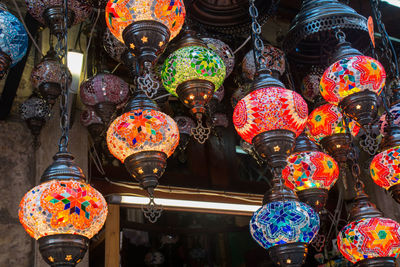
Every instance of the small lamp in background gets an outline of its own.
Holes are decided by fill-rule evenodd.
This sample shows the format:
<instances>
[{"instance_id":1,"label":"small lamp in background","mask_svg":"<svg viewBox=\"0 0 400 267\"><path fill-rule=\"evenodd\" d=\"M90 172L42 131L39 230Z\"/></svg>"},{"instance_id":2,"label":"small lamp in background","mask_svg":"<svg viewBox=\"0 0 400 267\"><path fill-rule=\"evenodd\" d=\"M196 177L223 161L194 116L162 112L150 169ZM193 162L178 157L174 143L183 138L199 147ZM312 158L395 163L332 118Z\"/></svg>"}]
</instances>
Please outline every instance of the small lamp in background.
<instances>
[{"instance_id":1,"label":"small lamp in background","mask_svg":"<svg viewBox=\"0 0 400 267\"><path fill-rule=\"evenodd\" d=\"M70 88L70 92L76 94L78 91L79 84L82 70L83 62L83 58L84 56L82 52L75 50L70 50L67 55L68 69L70 70L72 77L72 82Z\"/></svg>"}]
</instances>

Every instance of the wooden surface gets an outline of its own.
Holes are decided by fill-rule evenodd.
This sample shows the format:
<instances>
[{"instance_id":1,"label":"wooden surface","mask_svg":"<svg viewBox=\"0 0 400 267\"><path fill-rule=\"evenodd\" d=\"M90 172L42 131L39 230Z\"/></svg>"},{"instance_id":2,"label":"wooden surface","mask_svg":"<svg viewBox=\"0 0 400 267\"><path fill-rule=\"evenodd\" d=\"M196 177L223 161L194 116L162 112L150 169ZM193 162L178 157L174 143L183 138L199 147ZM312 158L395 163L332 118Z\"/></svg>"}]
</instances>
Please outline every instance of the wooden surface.
<instances>
[{"instance_id":1,"label":"wooden surface","mask_svg":"<svg viewBox=\"0 0 400 267\"><path fill-rule=\"evenodd\" d=\"M108 207L108 216L105 225L105 267L119 267L120 265L120 209L118 205L110 204Z\"/></svg>"}]
</instances>

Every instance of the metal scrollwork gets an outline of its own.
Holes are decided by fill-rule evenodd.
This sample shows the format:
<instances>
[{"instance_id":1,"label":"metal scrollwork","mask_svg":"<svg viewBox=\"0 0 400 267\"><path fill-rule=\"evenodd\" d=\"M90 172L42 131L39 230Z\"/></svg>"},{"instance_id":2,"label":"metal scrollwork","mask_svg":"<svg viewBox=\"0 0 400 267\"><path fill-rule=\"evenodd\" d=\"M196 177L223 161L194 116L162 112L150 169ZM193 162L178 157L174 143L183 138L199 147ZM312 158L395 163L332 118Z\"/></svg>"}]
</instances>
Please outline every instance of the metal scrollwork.
<instances>
[{"instance_id":1,"label":"metal scrollwork","mask_svg":"<svg viewBox=\"0 0 400 267\"><path fill-rule=\"evenodd\" d=\"M154 74L151 69L151 63L149 62L145 62L144 65L144 73L140 76L137 78L137 82L139 89L143 91L149 98L153 98L157 93L160 86L159 82L155 79L154 78Z\"/></svg>"},{"instance_id":2,"label":"metal scrollwork","mask_svg":"<svg viewBox=\"0 0 400 267\"><path fill-rule=\"evenodd\" d=\"M202 119L201 115L197 117L197 126L191 129L191 134L195 140L197 140L200 144L204 144L207 139L208 139L211 132L211 127L208 125L206 125L206 127L203 126ZM198 114L200 114L199 112Z\"/></svg>"},{"instance_id":3,"label":"metal scrollwork","mask_svg":"<svg viewBox=\"0 0 400 267\"><path fill-rule=\"evenodd\" d=\"M141 208L144 215L151 223L155 223L161 215L163 210L162 206L155 203L154 198L153 196L150 196L150 200L148 204L142 206Z\"/></svg>"},{"instance_id":4,"label":"metal scrollwork","mask_svg":"<svg viewBox=\"0 0 400 267\"><path fill-rule=\"evenodd\" d=\"M365 130L365 134L364 138L361 138L359 142L361 148L370 155L375 155L378 151L380 142L379 141L377 138L378 135L374 133L372 127L369 125L368 125Z\"/></svg>"},{"instance_id":5,"label":"metal scrollwork","mask_svg":"<svg viewBox=\"0 0 400 267\"><path fill-rule=\"evenodd\" d=\"M324 235L317 234L313 239L311 244L314 248L316 251L321 252L325 245L325 243L326 239Z\"/></svg>"}]
</instances>

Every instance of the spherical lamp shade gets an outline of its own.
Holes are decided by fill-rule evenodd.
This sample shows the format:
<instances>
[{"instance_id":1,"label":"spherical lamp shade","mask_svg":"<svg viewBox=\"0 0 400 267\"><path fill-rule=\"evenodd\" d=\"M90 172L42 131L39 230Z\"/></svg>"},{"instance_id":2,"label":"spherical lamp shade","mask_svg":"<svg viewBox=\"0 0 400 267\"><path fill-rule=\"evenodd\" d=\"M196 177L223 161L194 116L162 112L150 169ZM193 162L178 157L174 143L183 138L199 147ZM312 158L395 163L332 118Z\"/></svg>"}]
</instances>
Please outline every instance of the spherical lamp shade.
<instances>
[{"instance_id":1,"label":"spherical lamp shade","mask_svg":"<svg viewBox=\"0 0 400 267\"><path fill-rule=\"evenodd\" d=\"M342 133L346 133L346 126L342 114L337 106L330 104L327 104L320 106L313 110L308 117L306 131L307 134L310 139L319 144L323 138L337 134ZM349 127L352 135L356 136L361 128L354 122L350 120Z\"/></svg>"},{"instance_id":2,"label":"spherical lamp shade","mask_svg":"<svg viewBox=\"0 0 400 267\"><path fill-rule=\"evenodd\" d=\"M173 153L179 142L179 133L178 126L172 118L161 112L154 110L144 110L138 109L125 113L112 122L107 132L107 142L110 152L123 163L127 157L136 153L146 151L156 151L163 152L168 157Z\"/></svg>"},{"instance_id":3,"label":"spherical lamp shade","mask_svg":"<svg viewBox=\"0 0 400 267\"><path fill-rule=\"evenodd\" d=\"M211 82L214 87L214 91L218 90L224 81L226 73L226 68L224 62L218 54L211 50L200 46L188 46L179 49L174 52L166 59L162 68L161 76L163 84L167 91L174 96L178 96L179 93L178 86L188 81L195 80L203 80Z\"/></svg>"},{"instance_id":4,"label":"spherical lamp shade","mask_svg":"<svg viewBox=\"0 0 400 267\"><path fill-rule=\"evenodd\" d=\"M105 50L109 56L113 59L118 62L122 62L122 58L121 57L127 48L124 44L117 39L116 38L110 31L107 27L106 29L103 36L103 45Z\"/></svg>"},{"instance_id":5,"label":"spherical lamp shade","mask_svg":"<svg viewBox=\"0 0 400 267\"><path fill-rule=\"evenodd\" d=\"M392 117L392 121L394 125L400 125L400 103L397 103L390 108L390 113ZM388 125L387 116L386 111L380 118L379 122L379 126L380 132L382 135L382 136L386 136L387 134L385 129Z\"/></svg>"},{"instance_id":6,"label":"spherical lamp shade","mask_svg":"<svg viewBox=\"0 0 400 267\"><path fill-rule=\"evenodd\" d=\"M356 263L367 259L385 257L397 258L400 253L400 225L396 222L387 218L375 217L373 218L365 218L351 222L342 229L337 238L337 242L339 250L345 258L353 263Z\"/></svg>"},{"instance_id":7,"label":"spherical lamp shade","mask_svg":"<svg viewBox=\"0 0 400 267\"><path fill-rule=\"evenodd\" d=\"M202 38L202 40L206 43L207 47L215 52L220 56L224 63L226 68L226 78L230 75L233 70L235 63L235 58L234 54L232 50L227 44L222 41L218 39L210 38Z\"/></svg>"},{"instance_id":8,"label":"spherical lamp shade","mask_svg":"<svg viewBox=\"0 0 400 267\"><path fill-rule=\"evenodd\" d=\"M0 71L0 79L5 75L9 67L13 66L21 60L25 55L27 51L28 43L28 36L26 31L22 23L14 16L9 12L5 10L0 9Z\"/></svg>"},{"instance_id":9,"label":"spherical lamp shade","mask_svg":"<svg viewBox=\"0 0 400 267\"><path fill-rule=\"evenodd\" d=\"M368 90L369 91L374 92L378 95L380 94L385 83L386 75L384 68L377 60L366 56L353 56L338 61L331 65L324 73L320 82L320 92L326 101L332 104L337 105L346 97L356 93Z\"/></svg>"},{"instance_id":10,"label":"spherical lamp shade","mask_svg":"<svg viewBox=\"0 0 400 267\"><path fill-rule=\"evenodd\" d=\"M50 117L51 111L50 107L46 101L41 98L34 96L32 96L25 101L21 104L20 109L21 118L26 121L27 125L31 132L34 136L38 136L42 127L45 123Z\"/></svg>"},{"instance_id":11,"label":"spherical lamp shade","mask_svg":"<svg viewBox=\"0 0 400 267\"><path fill-rule=\"evenodd\" d=\"M287 165L283 171L283 177L285 180L285 185L295 191L300 191L313 188L320 188L329 190L335 183L338 178L339 172L338 166L335 160L327 154L317 151L310 151L306 152L294 153L287 158Z\"/></svg>"},{"instance_id":12,"label":"spherical lamp shade","mask_svg":"<svg viewBox=\"0 0 400 267\"><path fill-rule=\"evenodd\" d=\"M306 103L302 97L296 92L282 88L272 87L268 88L263 88L252 92L238 102L234 110L233 117L233 122L236 130L241 137L247 142L251 144L254 137L259 134L267 131L276 130L288 130L292 132L297 136L303 131L306 124L308 113L308 108Z\"/></svg>"},{"instance_id":13,"label":"spherical lamp shade","mask_svg":"<svg viewBox=\"0 0 400 267\"><path fill-rule=\"evenodd\" d=\"M122 35L122 34L126 27L135 22L142 21L156 21L162 24L168 28L170 32L170 39L174 38L180 31L184 22L185 16L185 9L183 0L110 0L107 5L105 13L106 17L106 22L108 27L114 36L122 42L124 41Z\"/></svg>"},{"instance_id":14,"label":"spherical lamp shade","mask_svg":"<svg viewBox=\"0 0 400 267\"><path fill-rule=\"evenodd\" d=\"M107 205L105 200L101 194L89 185L78 181L70 180L51 180L35 187L28 192L26 194L20 202L19 217L21 223L25 229L33 238L38 239L45 236L60 234L69 234L85 236L90 239L94 235L102 228L107 216Z\"/></svg>"}]
</instances>

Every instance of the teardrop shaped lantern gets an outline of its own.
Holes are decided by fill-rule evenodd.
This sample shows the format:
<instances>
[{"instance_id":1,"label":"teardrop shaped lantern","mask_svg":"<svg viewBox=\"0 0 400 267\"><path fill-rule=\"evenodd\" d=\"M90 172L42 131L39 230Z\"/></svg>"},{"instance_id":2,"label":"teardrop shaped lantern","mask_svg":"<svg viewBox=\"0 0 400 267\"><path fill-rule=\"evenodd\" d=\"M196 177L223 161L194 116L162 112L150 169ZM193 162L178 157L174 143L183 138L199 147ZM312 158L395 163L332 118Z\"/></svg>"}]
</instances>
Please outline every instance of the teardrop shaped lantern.
<instances>
[{"instance_id":1,"label":"teardrop shaped lantern","mask_svg":"<svg viewBox=\"0 0 400 267\"><path fill-rule=\"evenodd\" d=\"M140 94L128 103L124 113L113 121L110 125L107 132L107 143L110 152L125 165L128 171L152 197L154 189L158 184L158 180L162 175L166 167L166 160L173 153L179 142L179 131L176 122L166 114L160 111L155 103L142 94Z\"/></svg>"},{"instance_id":2,"label":"teardrop shaped lantern","mask_svg":"<svg viewBox=\"0 0 400 267\"><path fill-rule=\"evenodd\" d=\"M49 106L47 102L41 98L33 95L21 104L20 109L21 117L26 123L31 132L34 137L38 137L42 128L46 122L50 117L51 111Z\"/></svg>"},{"instance_id":3,"label":"teardrop shaped lantern","mask_svg":"<svg viewBox=\"0 0 400 267\"><path fill-rule=\"evenodd\" d=\"M0 30L1 34L0 43L0 80L4 77L8 70L10 66L13 66L19 62L25 55L27 51L28 43L28 36L23 24L2 5L0 7Z\"/></svg>"}]
</instances>

